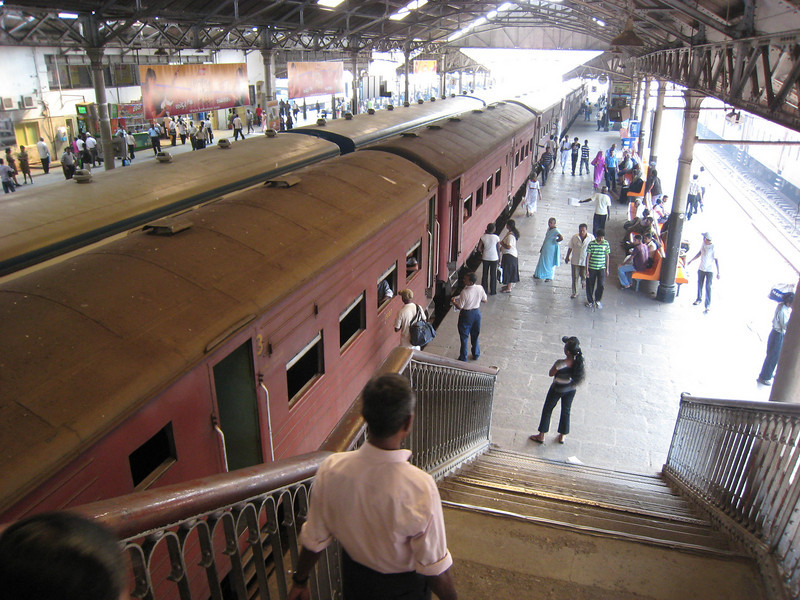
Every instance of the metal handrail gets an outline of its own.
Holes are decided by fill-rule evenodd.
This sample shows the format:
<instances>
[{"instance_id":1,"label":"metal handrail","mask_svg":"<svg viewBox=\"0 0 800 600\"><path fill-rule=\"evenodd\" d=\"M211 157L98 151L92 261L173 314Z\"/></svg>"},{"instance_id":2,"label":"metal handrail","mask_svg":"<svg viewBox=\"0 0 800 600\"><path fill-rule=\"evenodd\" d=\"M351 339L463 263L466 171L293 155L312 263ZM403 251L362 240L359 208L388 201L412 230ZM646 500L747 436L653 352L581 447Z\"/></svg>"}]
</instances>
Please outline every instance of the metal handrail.
<instances>
[{"instance_id":1,"label":"metal handrail","mask_svg":"<svg viewBox=\"0 0 800 600\"><path fill-rule=\"evenodd\" d=\"M789 597L795 597L791 590L800 589L800 522L797 518L800 502L800 406L780 403L699 398L684 394L681 398L680 408L667 460L663 471L665 478L700 505L732 537L746 546L759 560L770 587Z\"/></svg>"},{"instance_id":2,"label":"metal handrail","mask_svg":"<svg viewBox=\"0 0 800 600\"><path fill-rule=\"evenodd\" d=\"M240 599L250 598L252 589L262 599L287 597L289 569L295 565L299 554L298 534L307 514L310 487L320 463L333 452L351 450L364 443L367 434L358 397L318 452L182 483L147 490L70 509L104 523L120 537L131 562L134 579L131 597L145 600L205 598L223 600L223 588L230 587ZM472 365L404 348L396 348L384 361L377 373L400 373L408 377L418 396L416 425L410 443L415 463L437 476L447 472L489 446L492 396L498 369ZM340 547L334 543L322 555L310 580L314 598L341 598ZM198 576L197 564L206 577Z\"/></svg>"}]
</instances>

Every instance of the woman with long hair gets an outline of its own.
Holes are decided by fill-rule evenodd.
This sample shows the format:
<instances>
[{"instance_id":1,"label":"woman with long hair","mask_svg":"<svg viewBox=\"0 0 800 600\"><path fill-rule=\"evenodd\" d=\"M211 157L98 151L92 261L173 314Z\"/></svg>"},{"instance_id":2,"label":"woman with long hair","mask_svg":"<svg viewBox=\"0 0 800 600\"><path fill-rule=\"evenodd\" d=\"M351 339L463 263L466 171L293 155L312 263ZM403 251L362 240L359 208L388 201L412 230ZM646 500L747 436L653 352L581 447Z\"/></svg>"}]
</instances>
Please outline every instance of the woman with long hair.
<instances>
[{"instance_id":1,"label":"woman with long hair","mask_svg":"<svg viewBox=\"0 0 800 600\"><path fill-rule=\"evenodd\" d=\"M517 241L520 235L513 219L508 219L506 226L508 232L504 238L500 241L502 276L502 282L504 286L500 291L506 293L510 293L514 283L520 282L519 281Z\"/></svg>"},{"instance_id":2,"label":"woman with long hair","mask_svg":"<svg viewBox=\"0 0 800 600\"><path fill-rule=\"evenodd\" d=\"M579 384L585 379L585 363L578 337L563 336L565 358L556 361L549 371L549 375L554 379L548 391L543 408L537 434L528 437L533 441L539 443L544 443L546 434L549 430L551 415L557 403L561 400L561 413L558 428L558 443L563 443L570 429L570 414L571 406Z\"/></svg>"}]
</instances>

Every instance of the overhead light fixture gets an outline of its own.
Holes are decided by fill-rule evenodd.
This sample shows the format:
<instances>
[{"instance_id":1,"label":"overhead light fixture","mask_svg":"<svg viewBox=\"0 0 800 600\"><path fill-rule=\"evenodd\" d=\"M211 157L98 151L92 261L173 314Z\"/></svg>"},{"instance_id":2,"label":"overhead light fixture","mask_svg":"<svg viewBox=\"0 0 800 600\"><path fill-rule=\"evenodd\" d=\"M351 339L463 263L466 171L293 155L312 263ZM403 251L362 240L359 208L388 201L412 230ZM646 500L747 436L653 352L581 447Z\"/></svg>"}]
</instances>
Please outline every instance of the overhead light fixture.
<instances>
[{"instance_id":1,"label":"overhead light fixture","mask_svg":"<svg viewBox=\"0 0 800 600\"><path fill-rule=\"evenodd\" d=\"M636 34L632 17L629 16L623 31L610 42L610 46L625 47L625 46L632 47L641 47L645 46L645 42Z\"/></svg>"},{"instance_id":2,"label":"overhead light fixture","mask_svg":"<svg viewBox=\"0 0 800 600\"><path fill-rule=\"evenodd\" d=\"M318 0L318 5L322 7L329 8L334 8L340 5L344 0Z\"/></svg>"},{"instance_id":3,"label":"overhead light fixture","mask_svg":"<svg viewBox=\"0 0 800 600\"><path fill-rule=\"evenodd\" d=\"M168 54L169 53L162 48L158 48L154 53L155 56L167 56Z\"/></svg>"},{"instance_id":4,"label":"overhead light fixture","mask_svg":"<svg viewBox=\"0 0 800 600\"><path fill-rule=\"evenodd\" d=\"M511 10L517 6L512 2L505 2L498 7L496 8L497 12L505 12Z\"/></svg>"},{"instance_id":5,"label":"overhead light fixture","mask_svg":"<svg viewBox=\"0 0 800 600\"><path fill-rule=\"evenodd\" d=\"M76 13L68 12L58 12L58 17L62 19L76 19L80 16Z\"/></svg>"},{"instance_id":6,"label":"overhead light fixture","mask_svg":"<svg viewBox=\"0 0 800 600\"><path fill-rule=\"evenodd\" d=\"M593 21L598 25L601 27L605 27L606 25L607 24L603 21L597 18L593 17Z\"/></svg>"},{"instance_id":7,"label":"overhead light fixture","mask_svg":"<svg viewBox=\"0 0 800 600\"><path fill-rule=\"evenodd\" d=\"M427 4L429 0L413 0L405 6L400 9L396 12L389 16L389 20L401 20L408 16L412 10L416 10Z\"/></svg>"}]
</instances>

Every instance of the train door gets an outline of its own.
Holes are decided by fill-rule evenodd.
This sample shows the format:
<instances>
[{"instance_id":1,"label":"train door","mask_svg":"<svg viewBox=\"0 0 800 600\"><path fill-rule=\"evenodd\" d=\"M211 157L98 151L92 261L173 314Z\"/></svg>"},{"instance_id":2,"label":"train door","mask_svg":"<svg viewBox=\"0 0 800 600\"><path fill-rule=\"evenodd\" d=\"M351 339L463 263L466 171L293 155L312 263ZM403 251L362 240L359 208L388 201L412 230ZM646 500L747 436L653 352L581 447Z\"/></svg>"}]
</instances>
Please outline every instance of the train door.
<instances>
[{"instance_id":1,"label":"train door","mask_svg":"<svg viewBox=\"0 0 800 600\"><path fill-rule=\"evenodd\" d=\"M457 264L461 245L461 230L462 220L460 212L462 205L460 193L460 179L455 179L451 185L450 201L451 213L451 238L450 261Z\"/></svg>"},{"instance_id":2,"label":"train door","mask_svg":"<svg viewBox=\"0 0 800 600\"><path fill-rule=\"evenodd\" d=\"M437 196L433 195L429 200L428 211L428 220L427 227L428 231L427 276L427 281L426 286L429 288L433 287L436 270L438 266L439 238L439 232L438 223L436 219Z\"/></svg>"},{"instance_id":3,"label":"train door","mask_svg":"<svg viewBox=\"0 0 800 600\"><path fill-rule=\"evenodd\" d=\"M227 471L263 463L256 387L251 342L248 340L213 367L213 375L220 429L224 438L224 446L227 462Z\"/></svg>"},{"instance_id":4,"label":"train door","mask_svg":"<svg viewBox=\"0 0 800 600\"><path fill-rule=\"evenodd\" d=\"M515 170L519 163L519 155L522 151L517 149L517 140L514 136L511 141L511 151L507 156L508 165L507 166L507 185L506 196L510 206L514 179L515 174Z\"/></svg>"}]
</instances>

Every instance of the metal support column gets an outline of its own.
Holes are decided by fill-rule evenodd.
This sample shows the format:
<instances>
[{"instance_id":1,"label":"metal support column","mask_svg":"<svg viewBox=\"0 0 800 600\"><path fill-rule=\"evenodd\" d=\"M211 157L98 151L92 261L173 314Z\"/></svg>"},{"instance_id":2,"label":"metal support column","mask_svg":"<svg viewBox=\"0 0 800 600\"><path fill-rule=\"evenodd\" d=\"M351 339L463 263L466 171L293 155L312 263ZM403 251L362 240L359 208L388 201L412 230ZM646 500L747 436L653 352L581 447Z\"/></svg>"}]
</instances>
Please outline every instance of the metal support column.
<instances>
[{"instance_id":1,"label":"metal support column","mask_svg":"<svg viewBox=\"0 0 800 600\"><path fill-rule=\"evenodd\" d=\"M459 95L463 94L463 71L459 69L458 76L458 93Z\"/></svg>"},{"instance_id":2,"label":"metal support column","mask_svg":"<svg viewBox=\"0 0 800 600\"><path fill-rule=\"evenodd\" d=\"M115 164L110 121L106 93L102 59L104 52L102 48L91 48L86 50L88 56L90 60L95 94L95 99L98 113L100 128L100 135L102 144L104 169L107 171L115 168Z\"/></svg>"},{"instance_id":3,"label":"metal support column","mask_svg":"<svg viewBox=\"0 0 800 600\"><path fill-rule=\"evenodd\" d=\"M641 97L641 80L634 77L633 84L634 88L632 91L632 99L633 105L631 111L631 119L635 120L639 120L638 116L640 107Z\"/></svg>"},{"instance_id":4,"label":"metal support column","mask_svg":"<svg viewBox=\"0 0 800 600\"><path fill-rule=\"evenodd\" d=\"M404 102L411 102L409 95L409 82L410 70L409 66L410 60L410 49L407 44L404 49Z\"/></svg>"},{"instance_id":5,"label":"metal support column","mask_svg":"<svg viewBox=\"0 0 800 600\"><path fill-rule=\"evenodd\" d=\"M684 128L671 212L669 219L669 225L665 256L662 265L659 286L657 292L656 299L662 302L669 303L674 301L677 288L675 279L682 235L693 154L699 115L699 109L704 96L692 90L685 90Z\"/></svg>"},{"instance_id":6,"label":"metal support column","mask_svg":"<svg viewBox=\"0 0 800 600\"><path fill-rule=\"evenodd\" d=\"M447 97L446 84L446 56L442 55L439 61L440 97L445 98Z\"/></svg>"},{"instance_id":7,"label":"metal support column","mask_svg":"<svg viewBox=\"0 0 800 600\"><path fill-rule=\"evenodd\" d=\"M795 310L798 301L795 300L784 339L771 391L769 400L775 402L800 403L800 311ZM797 297L800 292L800 283L799 281L795 291Z\"/></svg>"},{"instance_id":8,"label":"metal support column","mask_svg":"<svg viewBox=\"0 0 800 600\"><path fill-rule=\"evenodd\" d=\"M267 114L267 102L276 100L276 74L275 49L262 49L261 53L263 60L265 75L264 89L262 94L261 101L262 110Z\"/></svg>"},{"instance_id":9,"label":"metal support column","mask_svg":"<svg viewBox=\"0 0 800 600\"><path fill-rule=\"evenodd\" d=\"M658 158L658 149L665 97L667 82L664 80L658 80L658 89L655 112L654 113L652 130L650 138L650 148L649 165L656 166Z\"/></svg>"},{"instance_id":10,"label":"metal support column","mask_svg":"<svg viewBox=\"0 0 800 600\"><path fill-rule=\"evenodd\" d=\"M353 80L352 87L352 93L351 114L356 115L359 111L359 98L358 91L360 83L360 77L358 61L358 51L352 53Z\"/></svg>"},{"instance_id":11,"label":"metal support column","mask_svg":"<svg viewBox=\"0 0 800 600\"><path fill-rule=\"evenodd\" d=\"M649 121L648 116L651 78L645 76L644 83L643 102L642 115L640 123L640 130L638 144L638 148L640 156L645 156L647 139L646 131L649 125Z\"/></svg>"}]
</instances>

